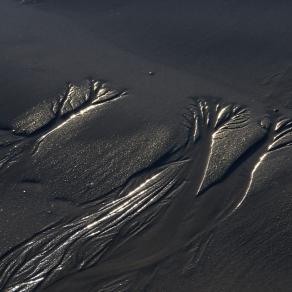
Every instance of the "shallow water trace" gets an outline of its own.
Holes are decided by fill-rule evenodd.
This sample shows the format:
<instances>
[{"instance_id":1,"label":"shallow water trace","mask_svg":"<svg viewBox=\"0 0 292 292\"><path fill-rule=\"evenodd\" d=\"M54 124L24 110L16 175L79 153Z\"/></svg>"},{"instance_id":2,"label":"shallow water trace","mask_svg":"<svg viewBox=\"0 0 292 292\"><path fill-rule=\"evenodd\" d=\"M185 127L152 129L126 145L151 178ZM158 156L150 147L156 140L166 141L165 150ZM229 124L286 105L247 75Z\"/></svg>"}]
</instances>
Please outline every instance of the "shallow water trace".
<instances>
[{"instance_id":1,"label":"shallow water trace","mask_svg":"<svg viewBox=\"0 0 292 292\"><path fill-rule=\"evenodd\" d=\"M107 194L99 194L99 187L93 189L97 196L83 203L77 214L67 214L58 222L46 228L12 249L3 256L0 263L0 286L2 291L33 291L37 288L45 288L71 275L79 275L95 272L100 282L106 277L107 265L111 263L111 276L117 277L121 274L135 273L139 270L159 263L186 247L192 242L201 241L202 235L207 245L213 230L240 209L247 197L253 193L273 171L270 160L274 159L272 165L280 168L284 154L286 158L292 146L292 120L276 114L259 114L244 106L233 104L225 104L223 100L211 98L192 98L182 117L183 124L186 130L185 140L175 141L175 150L168 152L148 167L130 176L125 183ZM23 163L42 160L42 150L51 145L57 146L60 138L66 130L70 133L72 123L77 130L86 121L85 116L95 115L97 109L115 107L115 100L124 97L122 102L127 104L127 95L125 91L112 90L104 82L88 80L79 84L68 84L64 93L52 100L46 100L14 121L9 129L1 129L1 177L17 176L17 171ZM169 240L167 245L149 245L149 251L139 244L144 236L149 241L163 233ZM123 253L131 257L131 262L123 267L121 263ZM111 291L116 284L115 280L106 291ZM51 178L49 184L60 183ZM205 247L198 254L199 259L204 251ZM135 249L126 249L134 244Z\"/></svg>"}]
</instances>

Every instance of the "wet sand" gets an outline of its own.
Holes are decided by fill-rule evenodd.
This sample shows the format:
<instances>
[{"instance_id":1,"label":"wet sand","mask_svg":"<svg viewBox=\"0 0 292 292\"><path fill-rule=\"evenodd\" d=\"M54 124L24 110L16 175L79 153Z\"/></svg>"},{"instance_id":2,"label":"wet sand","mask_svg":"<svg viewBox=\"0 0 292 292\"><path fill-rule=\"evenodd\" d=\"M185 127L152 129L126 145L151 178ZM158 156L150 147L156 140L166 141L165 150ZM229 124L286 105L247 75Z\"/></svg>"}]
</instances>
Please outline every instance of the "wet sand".
<instances>
[{"instance_id":1,"label":"wet sand","mask_svg":"<svg viewBox=\"0 0 292 292\"><path fill-rule=\"evenodd\" d=\"M291 286L291 170L292 124L290 52L292 46L290 30L291 3L285 2L248 1L240 4L235 1L185 1L178 3L174 1L70 1L65 0L21 1L3 0L0 4L0 17L3 24L0 28L0 186L1 194L0 217L0 291L248 291L291 291Z\"/></svg>"}]
</instances>

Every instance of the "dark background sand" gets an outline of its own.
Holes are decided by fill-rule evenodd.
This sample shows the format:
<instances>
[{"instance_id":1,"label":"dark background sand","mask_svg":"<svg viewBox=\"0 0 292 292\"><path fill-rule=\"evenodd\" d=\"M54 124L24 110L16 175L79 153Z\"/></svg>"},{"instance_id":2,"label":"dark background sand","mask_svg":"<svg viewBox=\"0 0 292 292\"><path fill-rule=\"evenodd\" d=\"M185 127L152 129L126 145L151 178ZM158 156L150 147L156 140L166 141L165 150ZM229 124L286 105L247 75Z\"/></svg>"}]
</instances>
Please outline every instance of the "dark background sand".
<instances>
[{"instance_id":1,"label":"dark background sand","mask_svg":"<svg viewBox=\"0 0 292 292\"><path fill-rule=\"evenodd\" d=\"M1 123L23 111L23 107L30 107L38 99L55 94L67 80L82 79L89 75L95 75L136 91L143 102L146 98L154 102L176 98L180 100L191 94L213 95L250 102L259 101L267 105L289 107L291 52L290 16L291 8L288 1L182 1L89 1L42 1L38 4L30 5L19 5L18 1L2 0L1 5L1 67L2 73L1 84L2 96L9 92L9 104L5 99L1 100ZM147 71L156 71L155 77L149 78Z\"/></svg>"}]
</instances>

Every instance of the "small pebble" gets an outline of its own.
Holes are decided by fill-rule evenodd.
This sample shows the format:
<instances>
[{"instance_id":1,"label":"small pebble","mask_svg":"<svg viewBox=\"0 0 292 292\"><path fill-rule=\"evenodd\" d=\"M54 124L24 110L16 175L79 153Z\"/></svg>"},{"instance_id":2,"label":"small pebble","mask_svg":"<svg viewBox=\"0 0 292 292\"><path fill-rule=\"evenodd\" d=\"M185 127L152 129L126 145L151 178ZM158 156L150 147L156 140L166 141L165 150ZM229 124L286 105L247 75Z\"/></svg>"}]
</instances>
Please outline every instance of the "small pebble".
<instances>
[{"instance_id":1,"label":"small pebble","mask_svg":"<svg viewBox=\"0 0 292 292\"><path fill-rule=\"evenodd\" d=\"M86 185L88 189L89 188L93 188L95 186L94 182L91 182Z\"/></svg>"}]
</instances>

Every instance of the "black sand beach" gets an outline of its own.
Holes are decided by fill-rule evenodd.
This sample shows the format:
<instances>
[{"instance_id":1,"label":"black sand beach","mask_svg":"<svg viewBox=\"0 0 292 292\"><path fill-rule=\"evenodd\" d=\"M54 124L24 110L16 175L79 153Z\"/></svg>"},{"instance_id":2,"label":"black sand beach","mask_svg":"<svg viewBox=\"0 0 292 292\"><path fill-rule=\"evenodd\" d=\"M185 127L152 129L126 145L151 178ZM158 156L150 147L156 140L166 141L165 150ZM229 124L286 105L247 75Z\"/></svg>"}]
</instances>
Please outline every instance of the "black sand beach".
<instances>
[{"instance_id":1,"label":"black sand beach","mask_svg":"<svg viewBox=\"0 0 292 292\"><path fill-rule=\"evenodd\" d=\"M0 4L0 261L0 291L89 291L159 292L292 291L292 183L290 178L292 167L292 54L291 20L292 4L288 1L138 1L50 0L30 1L2 0Z\"/></svg>"}]
</instances>

